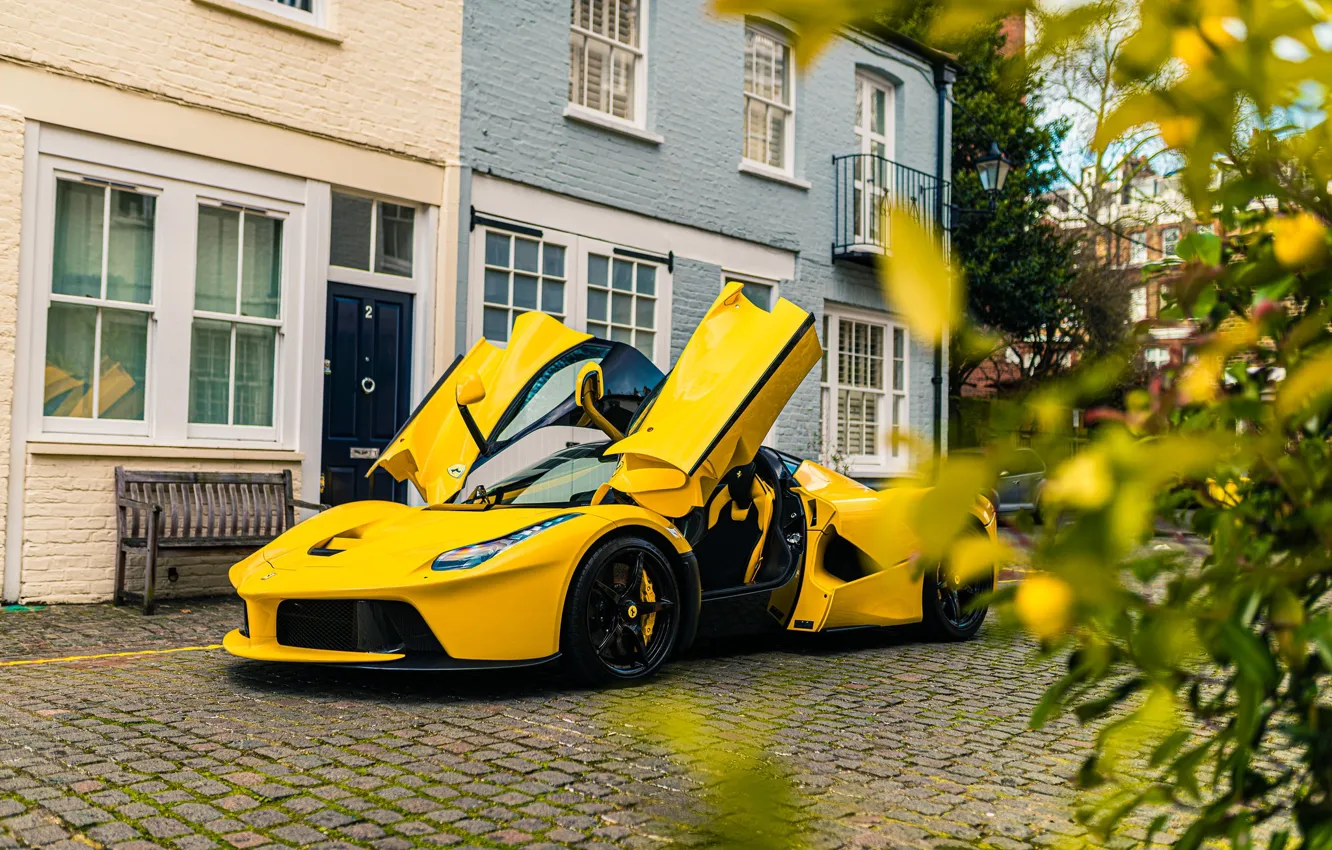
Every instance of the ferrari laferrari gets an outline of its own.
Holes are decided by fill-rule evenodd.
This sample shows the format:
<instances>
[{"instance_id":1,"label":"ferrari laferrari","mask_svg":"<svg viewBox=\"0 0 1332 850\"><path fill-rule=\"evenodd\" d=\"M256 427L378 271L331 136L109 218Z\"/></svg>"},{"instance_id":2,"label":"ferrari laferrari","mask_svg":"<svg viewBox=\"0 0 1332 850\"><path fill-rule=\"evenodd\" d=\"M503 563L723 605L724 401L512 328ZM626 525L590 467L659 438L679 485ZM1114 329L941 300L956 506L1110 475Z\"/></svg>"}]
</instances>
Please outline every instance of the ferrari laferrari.
<instances>
[{"instance_id":1,"label":"ferrari laferrari","mask_svg":"<svg viewBox=\"0 0 1332 850\"><path fill-rule=\"evenodd\" d=\"M667 375L634 347L582 334L539 312L519 315L503 348L483 339L452 364L379 458L375 467L414 485L424 505L369 501L348 503L314 515L232 567L228 576L244 603L244 624L224 637L225 649L244 658L392 669L455 670L530 666L560 659L577 679L598 684L645 677L691 644L716 601L746 597L785 630L811 633L921 623L939 640L969 639L980 628L995 575L952 576L946 564L922 564L909 520L924 488L874 490L831 469L763 445L780 412L823 355L811 315L783 298L768 311L747 300L740 283L730 283L713 303ZM995 536L994 509L981 497L970 508L971 534Z\"/></svg>"}]
</instances>

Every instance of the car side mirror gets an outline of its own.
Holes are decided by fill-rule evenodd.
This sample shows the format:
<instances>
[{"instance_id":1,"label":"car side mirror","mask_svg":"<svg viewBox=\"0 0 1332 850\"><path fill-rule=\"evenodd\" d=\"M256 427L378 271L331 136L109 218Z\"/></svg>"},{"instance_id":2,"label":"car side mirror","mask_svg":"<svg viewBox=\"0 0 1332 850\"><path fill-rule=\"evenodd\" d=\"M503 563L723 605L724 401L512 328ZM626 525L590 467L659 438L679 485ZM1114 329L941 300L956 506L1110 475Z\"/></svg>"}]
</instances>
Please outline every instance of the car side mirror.
<instances>
[{"instance_id":1,"label":"car side mirror","mask_svg":"<svg viewBox=\"0 0 1332 850\"><path fill-rule=\"evenodd\" d=\"M472 374L462 378L456 389L456 400L460 407L475 404L485 399L486 391L484 384L478 375Z\"/></svg>"},{"instance_id":2,"label":"car side mirror","mask_svg":"<svg viewBox=\"0 0 1332 850\"><path fill-rule=\"evenodd\" d=\"M597 406L604 396L605 390L604 372L598 363L587 363L580 369L576 382L576 391L579 405L593 424L613 440L623 439L623 434L604 416Z\"/></svg>"},{"instance_id":3,"label":"car side mirror","mask_svg":"<svg viewBox=\"0 0 1332 850\"><path fill-rule=\"evenodd\" d=\"M489 447L468 407L481 401L486 397L486 391L484 385L479 376L472 374L461 377L455 391L455 398L459 413L465 426L478 448L480 457L487 455Z\"/></svg>"}]
</instances>

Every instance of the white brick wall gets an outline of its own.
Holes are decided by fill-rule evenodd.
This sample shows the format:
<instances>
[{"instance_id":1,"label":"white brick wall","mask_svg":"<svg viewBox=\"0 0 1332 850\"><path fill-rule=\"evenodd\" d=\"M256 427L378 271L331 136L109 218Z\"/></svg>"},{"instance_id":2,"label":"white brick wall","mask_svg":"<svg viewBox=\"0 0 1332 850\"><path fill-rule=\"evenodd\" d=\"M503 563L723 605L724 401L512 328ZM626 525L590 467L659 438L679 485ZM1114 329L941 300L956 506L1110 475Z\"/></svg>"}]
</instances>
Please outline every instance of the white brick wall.
<instances>
[{"instance_id":1,"label":"white brick wall","mask_svg":"<svg viewBox=\"0 0 1332 850\"><path fill-rule=\"evenodd\" d=\"M300 464L287 465L253 461L133 459L31 455L27 458L21 599L26 602L87 602L109 600L113 590L116 537L114 469L117 465L154 470L271 472L290 467L299 492ZM225 569L246 554L243 550L210 550L202 552L167 552L159 558L158 591L161 598L229 592ZM143 554L132 552L128 565L128 588L138 591L143 587ZM179 581L172 583L166 578L170 567L178 569Z\"/></svg>"},{"instance_id":2,"label":"white brick wall","mask_svg":"<svg viewBox=\"0 0 1332 850\"><path fill-rule=\"evenodd\" d=\"M19 255L24 146L24 119L19 113L0 107L0 518L4 518L8 505L8 475L10 462L13 385L17 323L17 296L19 281ZM0 520L0 554L4 551L5 530Z\"/></svg>"}]
</instances>

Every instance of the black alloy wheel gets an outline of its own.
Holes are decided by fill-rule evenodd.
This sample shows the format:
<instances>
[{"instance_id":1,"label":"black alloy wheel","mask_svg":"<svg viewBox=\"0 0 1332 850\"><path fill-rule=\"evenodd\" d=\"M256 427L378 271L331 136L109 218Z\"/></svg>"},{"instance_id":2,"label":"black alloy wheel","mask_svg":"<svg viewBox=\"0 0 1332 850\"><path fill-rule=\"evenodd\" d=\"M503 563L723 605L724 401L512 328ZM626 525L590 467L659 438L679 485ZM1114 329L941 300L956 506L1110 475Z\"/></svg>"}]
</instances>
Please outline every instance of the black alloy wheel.
<instances>
[{"instance_id":1,"label":"black alloy wheel","mask_svg":"<svg viewBox=\"0 0 1332 850\"><path fill-rule=\"evenodd\" d=\"M562 652L574 675L587 683L601 683L642 678L654 672L669 657L679 632L678 581L668 558L653 542L637 537L616 538L597 548L580 568L567 598L562 634Z\"/></svg>"},{"instance_id":2,"label":"black alloy wheel","mask_svg":"<svg viewBox=\"0 0 1332 850\"><path fill-rule=\"evenodd\" d=\"M970 639L978 632L988 612L988 607L978 602L994 589L993 571L967 580L960 580L948 567L948 563L944 561L926 571L923 584L924 623L932 637L940 640L953 641Z\"/></svg>"}]
</instances>

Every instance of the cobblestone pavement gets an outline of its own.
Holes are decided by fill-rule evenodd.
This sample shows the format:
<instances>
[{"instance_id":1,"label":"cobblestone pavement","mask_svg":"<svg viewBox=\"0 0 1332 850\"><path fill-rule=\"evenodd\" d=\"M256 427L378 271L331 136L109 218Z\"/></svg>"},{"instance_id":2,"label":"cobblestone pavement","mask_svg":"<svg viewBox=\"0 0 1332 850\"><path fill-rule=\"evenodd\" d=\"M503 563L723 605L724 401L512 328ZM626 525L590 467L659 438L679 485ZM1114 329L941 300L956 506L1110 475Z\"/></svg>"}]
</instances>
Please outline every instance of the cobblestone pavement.
<instances>
[{"instance_id":1,"label":"cobblestone pavement","mask_svg":"<svg viewBox=\"0 0 1332 850\"><path fill-rule=\"evenodd\" d=\"M417 846L552 846L648 848L671 842L697 845L710 781L699 749L757 751L761 764L795 784L775 816L807 847L985 846L1009 850L1076 837L1067 782L1088 746L1090 731L1065 723L1032 733L1024 721L1057 665L1034 661L1030 643L991 622L975 642L929 645L906 633L864 632L835 636L723 639L672 663L653 682L601 692L571 688L555 669L494 674L407 676L283 667L234 659L218 649L0 667L0 846L250 848L265 845L371 846L387 850ZM155 618L105 606L57 607L37 612L0 614L0 655L11 660L215 644L238 617L234 600L172 605ZM667 745L658 707L688 704L701 715L692 752Z\"/></svg>"}]
</instances>

